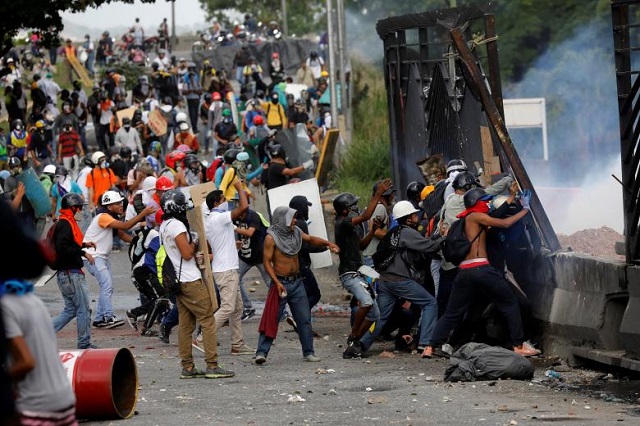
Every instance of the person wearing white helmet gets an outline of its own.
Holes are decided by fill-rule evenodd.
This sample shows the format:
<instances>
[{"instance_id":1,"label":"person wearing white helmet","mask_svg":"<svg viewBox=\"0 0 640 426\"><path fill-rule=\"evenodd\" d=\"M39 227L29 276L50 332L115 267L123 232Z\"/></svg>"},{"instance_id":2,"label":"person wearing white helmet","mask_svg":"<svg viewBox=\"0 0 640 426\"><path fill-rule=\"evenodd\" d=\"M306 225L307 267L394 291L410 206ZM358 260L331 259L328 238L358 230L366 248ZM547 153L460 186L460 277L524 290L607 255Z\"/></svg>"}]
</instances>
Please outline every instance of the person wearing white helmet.
<instances>
[{"instance_id":1,"label":"person wearing white helmet","mask_svg":"<svg viewBox=\"0 0 640 426\"><path fill-rule=\"evenodd\" d=\"M93 169L87 174L85 186L88 189L87 194L87 199L89 210L93 212L100 203L100 197L110 188L116 185L120 181L109 166L105 153L101 151L97 151L91 155L91 161Z\"/></svg>"},{"instance_id":2,"label":"person wearing white helmet","mask_svg":"<svg viewBox=\"0 0 640 426\"><path fill-rule=\"evenodd\" d=\"M386 323L397 301L401 298L422 309L419 328L417 349L423 358L432 356L432 348L428 346L434 330L437 318L437 301L421 284L424 280L427 270L424 266L440 248L444 237L430 238L423 237L416 229L420 222L419 210L415 208L411 202L404 200L398 202L393 208L393 216L398 221L398 225L390 231L380 243L378 250L383 252L385 246L391 247L391 259L387 266L376 265L377 271L380 275L377 288L378 294L377 300L380 311L380 321L376 324L373 333L369 331L359 340L363 350L368 350Z\"/></svg>"},{"instance_id":3,"label":"person wearing white helmet","mask_svg":"<svg viewBox=\"0 0 640 426\"><path fill-rule=\"evenodd\" d=\"M84 238L84 242L95 242L95 247L87 250L94 259L94 264L85 261L85 267L96 279L100 288L99 295L92 325L96 327L114 328L123 325L124 321L115 316L112 305L113 284L111 271L110 256L112 250L115 230L122 241L130 242L133 237L125 232L154 212L155 207L146 207L141 212L131 219L124 222L119 219L123 212L123 203L124 199L119 192L108 190L100 198L100 206L86 232Z\"/></svg>"}]
</instances>

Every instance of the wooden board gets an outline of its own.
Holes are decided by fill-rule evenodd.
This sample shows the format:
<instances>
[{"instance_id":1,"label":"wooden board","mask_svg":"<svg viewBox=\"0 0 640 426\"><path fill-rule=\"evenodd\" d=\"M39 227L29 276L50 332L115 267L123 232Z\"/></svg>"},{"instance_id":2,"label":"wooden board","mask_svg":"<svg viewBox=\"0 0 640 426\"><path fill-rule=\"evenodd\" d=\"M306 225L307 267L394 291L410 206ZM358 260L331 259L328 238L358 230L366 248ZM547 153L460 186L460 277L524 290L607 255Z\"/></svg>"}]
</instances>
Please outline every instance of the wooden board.
<instances>
[{"instance_id":1,"label":"wooden board","mask_svg":"<svg viewBox=\"0 0 640 426\"><path fill-rule=\"evenodd\" d=\"M203 184L191 186L187 188L194 206L195 207L187 212L187 217L191 229L197 232L199 239L199 250L205 254L205 267L202 271L202 277L210 297L214 312L218 309L218 304L215 290L213 286L214 282L206 237L202 208L202 205L206 198L207 194L215 189L215 186L211 181Z\"/></svg>"},{"instance_id":2,"label":"wooden board","mask_svg":"<svg viewBox=\"0 0 640 426\"><path fill-rule=\"evenodd\" d=\"M326 182L328 174L333 164L333 157L339 138L340 133L338 129L331 129L327 131L320 150L320 156L316 171L315 177L319 186L324 186Z\"/></svg>"},{"instance_id":3,"label":"wooden board","mask_svg":"<svg viewBox=\"0 0 640 426\"><path fill-rule=\"evenodd\" d=\"M148 114L148 125L157 137L162 136L167 133L167 123L165 119L160 110L157 109L152 111Z\"/></svg>"},{"instance_id":4,"label":"wooden board","mask_svg":"<svg viewBox=\"0 0 640 426\"><path fill-rule=\"evenodd\" d=\"M92 81L83 65L81 64L75 56L72 56L67 58L67 59L82 82L85 87L89 88L93 86L93 81Z\"/></svg>"},{"instance_id":5,"label":"wooden board","mask_svg":"<svg viewBox=\"0 0 640 426\"><path fill-rule=\"evenodd\" d=\"M493 139L489 127L481 126L480 130L483 155L483 167L485 184L489 186L492 182L493 176L500 173L501 169L499 159L495 154L493 146Z\"/></svg>"},{"instance_id":6,"label":"wooden board","mask_svg":"<svg viewBox=\"0 0 640 426\"><path fill-rule=\"evenodd\" d=\"M117 111L116 114L118 122L121 126L122 124L122 120L123 118L127 118L132 119L134 114L135 113L137 109L135 106L131 106L131 107Z\"/></svg>"},{"instance_id":7,"label":"wooden board","mask_svg":"<svg viewBox=\"0 0 640 426\"><path fill-rule=\"evenodd\" d=\"M309 208L309 221L308 225L310 235L319 237L328 240L327 229L325 225L324 214L320 196L318 184L315 179L308 179L297 183L289 184L276 188L268 190L268 194L270 202L271 214L278 206L288 206L292 197L296 195L303 195L313 204ZM313 269L331 266L333 264L331 254L328 250L323 252L310 254Z\"/></svg>"}]
</instances>

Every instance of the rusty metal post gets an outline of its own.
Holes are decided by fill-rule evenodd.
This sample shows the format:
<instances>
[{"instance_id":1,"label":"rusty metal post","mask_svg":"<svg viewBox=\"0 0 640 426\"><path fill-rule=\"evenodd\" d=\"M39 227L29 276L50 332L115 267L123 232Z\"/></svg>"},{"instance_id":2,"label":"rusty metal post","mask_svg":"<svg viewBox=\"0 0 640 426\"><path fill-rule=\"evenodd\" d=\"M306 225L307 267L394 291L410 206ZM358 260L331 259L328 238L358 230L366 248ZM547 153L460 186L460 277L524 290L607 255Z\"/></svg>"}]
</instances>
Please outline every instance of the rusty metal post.
<instances>
[{"instance_id":1,"label":"rusty metal post","mask_svg":"<svg viewBox=\"0 0 640 426\"><path fill-rule=\"evenodd\" d=\"M503 94L501 89L500 68L499 61L498 46L496 42L490 42L486 44L487 54L487 58L489 70L489 82L491 89L491 93L497 108L504 120ZM485 17L485 38L490 39L496 37L496 23L495 16L491 14Z\"/></svg>"},{"instance_id":2,"label":"rusty metal post","mask_svg":"<svg viewBox=\"0 0 640 426\"><path fill-rule=\"evenodd\" d=\"M622 181L627 185L635 180L634 170L630 167L633 160L631 155L634 145L633 130L633 112L631 106L634 102L633 98L629 99L631 91L631 56L629 35L629 6L625 4L615 4L619 2L612 2L612 15L614 50L614 54L616 69L616 78L620 119L620 133L621 139L620 143L621 155ZM634 194L627 191L623 191L625 250L626 262L632 262L637 254L636 228L633 220L635 199Z\"/></svg>"},{"instance_id":3,"label":"rusty metal post","mask_svg":"<svg viewBox=\"0 0 640 426\"><path fill-rule=\"evenodd\" d=\"M460 28L453 28L450 32L453 42L457 49L461 60L468 72L473 83L481 98L481 102L486 112L487 117L495 132L505 153L515 177L521 186L532 191L532 201L531 205L534 218L540 228L546 247L554 251L561 248L556 234L544 210L527 173L519 157L511 140L502 116L485 84L475 58L471 52Z\"/></svg>"}]
</instances>

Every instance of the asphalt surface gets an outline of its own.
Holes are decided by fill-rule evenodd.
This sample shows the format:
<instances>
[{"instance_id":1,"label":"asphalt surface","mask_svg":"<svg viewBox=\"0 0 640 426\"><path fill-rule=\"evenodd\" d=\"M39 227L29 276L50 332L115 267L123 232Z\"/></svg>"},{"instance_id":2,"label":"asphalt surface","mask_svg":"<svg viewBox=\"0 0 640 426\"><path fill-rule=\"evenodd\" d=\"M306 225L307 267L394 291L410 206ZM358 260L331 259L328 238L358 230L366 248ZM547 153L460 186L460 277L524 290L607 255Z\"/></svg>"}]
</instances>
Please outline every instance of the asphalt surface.
<instances>
[{"instance_id":1,"label":"asphalt surface","mask_svg":"<svg viewBox=\"0 0 640 426\"><path fill-rule=\"evenodd\" d=\"M611 424L616 421L640 425L640 406L597 392L590 395L574 384L593 382L601 373L583 370L572 370L562 373L563 381L546 378L542 360L532 381L505 381L462 383L449 383L442 381L447 360L422 360L415 354L386 352L381 355L384 343L375 343L369 359L345 360L341 356L349 327L345 311L348 304L338 284L336 266L316 271L323 294L322 302L331 301L338 305L325 305L325 312L315 314L313 328L321 337L314 339L316 354L323 360L317 363L304 362L297 336L285 322L281 324L277 340L265 365L255 365L251 356L230 356L229 329L223 326L219 334L219 358L224 368L235 370L235 378L214 380L202 379L181 380L177 344L177 329L171 334L171 344L164 344L156 337L142 337L127 325L112 330L92 329L92 341L100 347L129 348L135 357L139 378L139 391L134 415L126 423L133 425L151 425L244 424L257 425L280 424L381 424L450 425L477 424L500 425L531 424ZM129 278L130 268L125 250L112 255L115 288L113 303L117 315L124 318L125 311L137 303L136 292ZM53 316L62 309L61 297L54 279L37 289ZM264 301L267 287L258 278L257 270L247 277L253 300ZM75 323L72 322L58 334L60 349L75 349ZM245 342L256 348L259 315L243 323ZM94 278L87 276L94 307L98 288ZM204 369L203 353L193 350L197 365ZM114 424L111 420L93 421L97 424Z\"/></svg>"}]
</instances>

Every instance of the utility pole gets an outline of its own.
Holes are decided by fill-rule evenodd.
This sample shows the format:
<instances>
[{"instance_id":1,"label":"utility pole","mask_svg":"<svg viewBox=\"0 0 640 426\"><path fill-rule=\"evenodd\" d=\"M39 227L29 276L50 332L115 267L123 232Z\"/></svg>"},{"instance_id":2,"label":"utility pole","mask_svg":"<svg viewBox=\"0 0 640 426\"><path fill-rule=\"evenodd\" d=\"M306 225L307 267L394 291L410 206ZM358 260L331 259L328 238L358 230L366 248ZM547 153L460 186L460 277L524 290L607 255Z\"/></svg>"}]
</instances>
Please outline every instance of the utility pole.
<instances>
[{"instance_id":1,"label":"utility pole","mask_svg":"<svg viewBox=\"0 0 640 426\"><path fill-rule=\"evenodd\" d=\"M336 86L336 80L335 41L333 23L333 19L332 0L326 0L327 18L327 27L329 50L329 56L328 60L329 64L329 76L330 80L329 83L331 102L331 113L332 123L331 128L335 127L338 120L338 104Z\"/></svg>"},{"instance_id":2,"label":"utility pole","mask_svg":"<svg viewBox=\"0 0 640 426\"><path fill-rule=\"evenodd\" d=\"M287 13L287 7L286 0L281 0L281 4L282 22L282 28L283 36L287 37L288 35Z\"/></svg>"},{"instance_id":3,"label":"utility pole","mask_svg":"<svg viewBox=\"0 0 640 426\"><path fill-rule=\"evenodd\" d=\"M172 0L171 3L171 44L175 46L176 39L175 20L175 0Z\"/></svg>"},{"instance_id":4,"label":"utility pole","mask_svg":"<svg viewBox=\"0 0 640 426\"><path fill-rule=\"evenodd\" d=\"M345 128L348 132L350 128L349 112L348 111L350 106L348 101L347 94L346 69L347 62L345 17L344 12L344 0L337 0L337 14L338 36L338 47L339 67L340 71L339 75L340 87L340 96L341 100L340 104L341 112L344 118Z\"/></svg>"}]
</instances>

